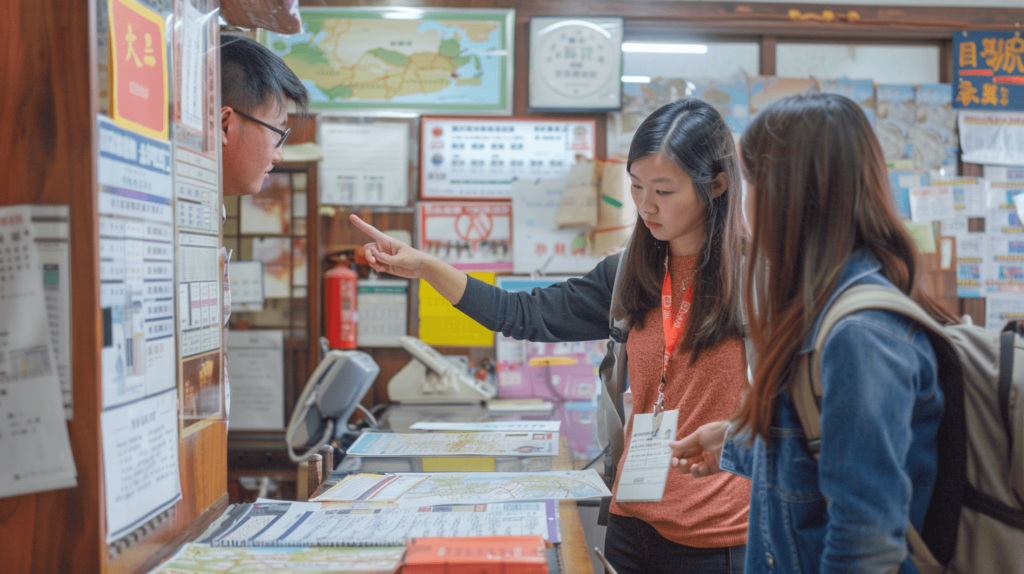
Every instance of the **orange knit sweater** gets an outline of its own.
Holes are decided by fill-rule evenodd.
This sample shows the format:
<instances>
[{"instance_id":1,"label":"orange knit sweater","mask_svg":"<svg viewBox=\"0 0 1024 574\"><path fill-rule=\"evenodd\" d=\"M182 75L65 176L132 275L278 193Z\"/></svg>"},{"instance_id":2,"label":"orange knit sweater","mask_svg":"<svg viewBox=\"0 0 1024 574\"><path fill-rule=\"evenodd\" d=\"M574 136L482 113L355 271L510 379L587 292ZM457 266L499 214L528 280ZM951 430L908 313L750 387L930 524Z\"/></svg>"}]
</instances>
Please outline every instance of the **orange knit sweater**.
<instances>
[{"instance_id":1,"label":"orange knit sweater","mask_svg":"<svg viewBox=\"0 0 1024 574\"><path fill-rule=\"evenodd\" d=\"M666 539L691 547L712 548L746 544L751 483L744 478L725 472L699 480L670 468L663 499L656 502L611 503L611 513L634 517L649 523ZM692 434L700 425L729 418L736 409L746 377L746 356L741 338L729 338L704 351L695 364L689 365L691 353L676 350L670 359L666 373L665 410L679 409L677 439ZM632 327L627 341L628 369L633 398L632 414L652 412L658 394L665 343L660 306L648 312L642 328ZM694 256L670 257L669 268L672 280L673 316L683 298L682 285L692 279L698 258ZM626 428L626 446L628 450L632 426L631 416ZM619 462L617 477L621 476L625 452Z\"/></svg>"}]
</instances>

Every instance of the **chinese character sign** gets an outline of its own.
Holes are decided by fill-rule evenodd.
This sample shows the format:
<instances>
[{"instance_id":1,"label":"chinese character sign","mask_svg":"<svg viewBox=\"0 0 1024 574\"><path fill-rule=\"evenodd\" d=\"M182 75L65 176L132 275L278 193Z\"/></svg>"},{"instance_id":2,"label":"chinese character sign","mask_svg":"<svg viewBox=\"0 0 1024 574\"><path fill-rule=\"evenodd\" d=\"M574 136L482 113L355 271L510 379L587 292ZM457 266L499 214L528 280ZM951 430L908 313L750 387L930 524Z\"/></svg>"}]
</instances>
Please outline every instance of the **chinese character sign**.
<instances>
[{"instance_id":1,"label":"chinese character sign","mask_svg":"<svg viewBox=\"0 0 1024 574\"><path fill-rule=\"evenodd\" d=\"M1024 111L1024 39L1017 32L983 31L953 33L954 93L954 107L960 109L1011 111Z\"/></svg>"},{"instance_id":2,"label":"chinese character sign","mask_svg":"<svg viewBox=\"0 0 1024 574\"><path fill-rule=\"evenodd\" d=\"M111 89L110 115L116 123L137 132L155 138L168 139L168 92L165 32L165 21L157 14L133 0L108 0L111 55Z\"/></svg>"}]
</instances>

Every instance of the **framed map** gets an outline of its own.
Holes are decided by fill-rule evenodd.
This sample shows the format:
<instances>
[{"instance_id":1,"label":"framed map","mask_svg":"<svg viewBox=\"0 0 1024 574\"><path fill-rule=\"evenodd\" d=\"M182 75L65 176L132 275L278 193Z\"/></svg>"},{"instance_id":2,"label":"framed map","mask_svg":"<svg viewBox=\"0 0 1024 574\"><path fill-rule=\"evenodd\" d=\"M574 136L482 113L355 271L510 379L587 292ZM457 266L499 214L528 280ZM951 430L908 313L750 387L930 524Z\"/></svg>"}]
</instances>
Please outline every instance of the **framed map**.
<instances>
[{"instance_id":1,"label":"framed map","mask_svg":"<svg viewBox=\"0 0 1024 574\"><path fill-rule=\"evenodd\" d=\"M342 110L409 111L423 113L511 115L514 26L514 10L404 8L300 8L306 31L295 36L265 32L262 41L286 62L311 92L311 107Z\"/></svg>"}]
</instances>

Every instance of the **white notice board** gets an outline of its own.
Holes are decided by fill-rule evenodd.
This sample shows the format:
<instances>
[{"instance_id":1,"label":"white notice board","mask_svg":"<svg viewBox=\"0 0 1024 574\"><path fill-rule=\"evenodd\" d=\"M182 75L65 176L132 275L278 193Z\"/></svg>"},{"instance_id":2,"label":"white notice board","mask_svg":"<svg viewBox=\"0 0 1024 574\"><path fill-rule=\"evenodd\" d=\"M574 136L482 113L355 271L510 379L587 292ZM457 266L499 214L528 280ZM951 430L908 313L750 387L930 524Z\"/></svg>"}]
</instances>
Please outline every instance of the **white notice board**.
<instances>
[{"instance_id":1,"label":"white notice board","mask_svg":"<svg viewBox=\"0 0 1024 574\"><path fill-rule=\"evenodd\" d=\"M510 195L512 182L518 179L546 179L567 177L578 156L594 159L596 122L592 120L559 120L547 119L423 117L421 125L421 167L420 198L424 200L453 199L508 199Z\"/></svg>"}]
</instances>

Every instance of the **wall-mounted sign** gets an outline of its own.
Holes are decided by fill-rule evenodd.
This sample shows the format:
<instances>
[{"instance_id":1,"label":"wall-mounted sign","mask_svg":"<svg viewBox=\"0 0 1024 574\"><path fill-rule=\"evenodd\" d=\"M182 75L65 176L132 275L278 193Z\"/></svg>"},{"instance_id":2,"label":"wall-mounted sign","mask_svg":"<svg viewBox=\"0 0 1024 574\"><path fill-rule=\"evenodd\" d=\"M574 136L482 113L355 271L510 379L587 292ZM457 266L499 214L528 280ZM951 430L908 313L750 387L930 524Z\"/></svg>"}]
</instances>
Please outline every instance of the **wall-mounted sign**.
<instances>
[{"instance_id":1,"label":"wall-mounted sign","mask_svg":"<svg viewBox=\"0 0 1024 574\"><path fill-rule=\"evenodd\" d=\"M133 0L108 0L111 55L110 66L111 73L110 102L111 116L115 123L147 136L162 139L168 139L168 98L167 65L164 18Z\"/></svg>"},{"instance_id":2,"label":"wall-mounted sign","mask_svg":"<svg viewBox=\"0 0 1024 574\"><path fill-rule=\"evenodd\" d=\"M577 18L535 17L530 20L530 65L529 108L534 109L567 110L617 110L621 108L621 87L623 18Z\"/></svg>"},{"instance_id":3,"label":"wall-mounted sign","mask_svg":"<svg viewBox=\"0 0 1024 574\"><path fill-rule=\"evenodd\" d=\"M1024 41L1019 32L999 31L970 31L953 33L954 95L954 107L961 109L1000 111L1024 111Z\"/></svg>"},{"instance_id":4,"label":"wall-mounted sign","mask_svg":"<svg viewBox=\"0 0 1024 574\"><path fill-rule=\"evenodd\" d=\"M567 177L578 157L594 159L596 123L592 120L567 120L504 118L458 118L424 117L421 122L421 168L420 197L425 200L448 199L509 199L513 181L520 179L545 179Z\"/></svg>"}]
</instances>

